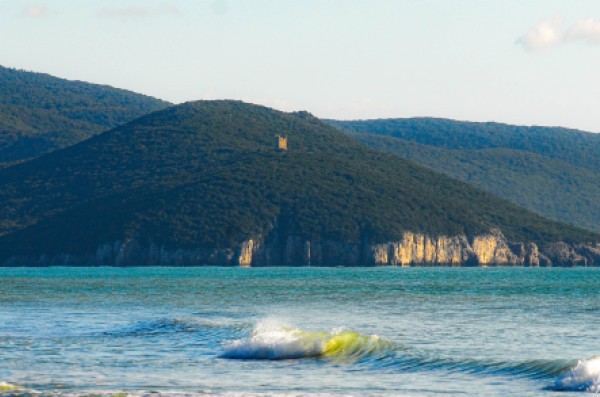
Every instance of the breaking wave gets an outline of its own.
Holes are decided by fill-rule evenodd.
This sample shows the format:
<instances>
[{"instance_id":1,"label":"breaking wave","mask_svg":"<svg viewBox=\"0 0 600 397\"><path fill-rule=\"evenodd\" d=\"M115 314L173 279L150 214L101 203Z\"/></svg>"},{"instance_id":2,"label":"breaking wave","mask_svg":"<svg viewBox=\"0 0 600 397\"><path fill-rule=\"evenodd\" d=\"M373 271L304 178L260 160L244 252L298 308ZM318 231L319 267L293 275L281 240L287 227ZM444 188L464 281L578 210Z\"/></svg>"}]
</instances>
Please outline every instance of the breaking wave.
<instances>
[{"instance_id":1,"label":"breaking wave","mask_svg":"<svg viewBox=\"0 0 600 397\"><path fill-rule=\"evenodd\" d=\"M356 332L343 329L336 329L329 332L311 332L284 326L275 321L266 320L257 324L249 337L231 342L225 345L225 350L221 357L236 359L265 359L270 360L318 357L358 358L378 353L383 354L392 348L393 344L374 335L364 335Z\"/></svg>"},{"instance_id":2,"label":"breaking wave","mask_svg":"<svg viewBox=\"0 0 600 397\"><path fill-rule=\"evenodd\" d=\"M590 359L579 361L573 368L558 376L555 380L554 385L551 389L558 391L577 391L595 393L600 393L600 356L597 356Z\"/></svg>"},{"instance_id":3,"label":"breaking wave","mask_svg":"<svg viewBox=\"0 0 600 397\"><path fill-rule=\"evenodd\" d=\"M220 357L234 359L275 360L320 357L348 360L354 360L366 357L375 358L378 366L393 367L404 370L442 370L478 374L522 377L532 379L549 380L554 383L546 389L557 391L572 391L600 393L600 356L575 363L569 360L535 360L516 362L485 361L455 358L442 358L435 355L406 348L399 344L382 339L375 335L365 335L345 329L335 329L329 332L311 332L282 325L275 321L266 320L258 323L248 337L230 342L225 344L223 352Z\"/></svg>"}]
</instances>

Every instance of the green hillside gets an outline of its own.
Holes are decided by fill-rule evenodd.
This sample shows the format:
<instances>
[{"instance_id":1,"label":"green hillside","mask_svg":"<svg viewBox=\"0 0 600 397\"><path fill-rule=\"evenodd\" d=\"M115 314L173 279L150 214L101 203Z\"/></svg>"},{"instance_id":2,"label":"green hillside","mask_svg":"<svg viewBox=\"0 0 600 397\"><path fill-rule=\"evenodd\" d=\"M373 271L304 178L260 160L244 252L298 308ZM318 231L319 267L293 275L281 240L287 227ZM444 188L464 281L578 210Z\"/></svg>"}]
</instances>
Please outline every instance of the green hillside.
<instances>
[{"instance_id":1,"label":"green hillside","mask_svg":"<svg viewBox=\"0 0 600 397\"><path fill-rule=\"evenodd\" d=\"M475 188L391 155L368 149L307 113L283 113L259 106L231 101L201 101L176 106L154 113L70 147L0 171L0 256L90 252L103 243L134 238L143 243L154 243L173 248L212 247L229 247L255 235L265 235L275 230L282 238L293 235L313 240L358 241L383 242L401 238L405 230L435 235L474 235L489 232L491 227L499 227L510 240L544 242L565 241L572 242L598 240L598 235L548 220ZM290 144L287 152L276 151L274 134L287 134Z\"/></svg>"},{"instance_id":2,"label":"green hillside","mask_svg":"<svg viewBox=\"0 0 600 397\"><path fill-rule=\"evenodd\" d=\"M328 123L348 131L361 132L384 135L432 146L451 149L464 149L473 150L480 149L503 148L520 150L534 153L600 172L600 135L577 130L555 127L533 127L517 126L491 122L487 123L468 122L433 118L409 118L405 119L389 119L346 121L328 120Z\"/></svg>"},{"instance_id":3,"label":"green hillside","mask_svg":"<svg viewBox=\"0 0 600 397\"><path fill-rule=\"evenodd\" d=\"M44 153L74 144L93 135L137 118L147 113L167 107L168 103L157 99L112 87L61 79L49 75L0 67L0 163L8 163L39 156Z\"/></svg>"},{"instance_id":4,"label":"green hillside","mask_svg":"<svg viewBox=\"0 0 600 397\"><path fill-rule=\"evenodd\" d=\"M399 119L347 122L329 121L347 132L351 137L370 147L405 158L483 189L552 219L600 232L600 145L600 135L558 128L526 127L509 126L492 123L470 123L436 119Z\"/></svg>"}]
</instances>

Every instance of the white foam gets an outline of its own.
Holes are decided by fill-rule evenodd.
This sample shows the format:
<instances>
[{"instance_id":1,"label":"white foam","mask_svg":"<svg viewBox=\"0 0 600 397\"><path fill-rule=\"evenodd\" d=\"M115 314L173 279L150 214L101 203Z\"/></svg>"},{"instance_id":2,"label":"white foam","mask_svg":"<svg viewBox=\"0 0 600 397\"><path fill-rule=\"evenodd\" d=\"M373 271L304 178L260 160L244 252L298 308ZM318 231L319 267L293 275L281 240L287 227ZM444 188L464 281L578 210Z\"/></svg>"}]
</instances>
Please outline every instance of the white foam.
<instances>
[{"instance_id":1,"label":"white foam","mask_svg":"<svg viewBox=\"0 0 600 397\"><path fill-rule=\"evenodd\" d=\"M0 381L0 392L14 391L19 390L23 390L23 388L22 387L15 384L10 383L2 381Z\"/></svg>"},{"instance_id":2,"label":"white foam","mask_svg":"<svg viewBox=\"0 0 600 397\"><path fill-rule=\"evenodd\" d=\"M317 356L323 354L323 340L318 338L312 339L308 339L300 335L300 330L285 326L275 320L263 320L256 325L252 333L248 338L237 340L225 345L225 350L222 357L229 358L254 359L287 359Z\"/></svg>"},{"instance_id":3,"label":"white foam","mask_svg":"<svg viewBox=\"0 0 600 397\"><path fill-rule=\"evenodd\" d=\"M557 377L555 381L555 389L563 391L581 391L595 393L600 393L600 356L596 356L596 357L586 360L579 361L576 366L567 372Z\"/></svg>"}]
</instances>

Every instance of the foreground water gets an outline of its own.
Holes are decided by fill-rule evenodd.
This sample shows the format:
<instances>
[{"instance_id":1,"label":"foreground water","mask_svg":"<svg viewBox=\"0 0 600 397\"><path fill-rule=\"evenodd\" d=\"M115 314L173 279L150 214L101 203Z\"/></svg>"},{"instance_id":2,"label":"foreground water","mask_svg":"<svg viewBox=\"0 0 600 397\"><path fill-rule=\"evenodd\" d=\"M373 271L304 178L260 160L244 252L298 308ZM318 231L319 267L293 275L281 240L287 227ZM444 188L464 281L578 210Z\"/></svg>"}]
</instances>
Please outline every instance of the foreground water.
<instances>
[{"instance_id":1,"label":"foreground water","mask_svg":"<svg viewBox=\"0 0 600 397\"><path fill-rule=\"evenodd\" d=\"M41 269L0 269L0 395L105 396L145 395L322 396L406 395L411 396L452 395L512 395L516 396L569 395L600 392L600 342L600 269L493 269L387 268L353 269L274 268L268 269L210 268L45 268Z\"/></svg>"}]
</instances>

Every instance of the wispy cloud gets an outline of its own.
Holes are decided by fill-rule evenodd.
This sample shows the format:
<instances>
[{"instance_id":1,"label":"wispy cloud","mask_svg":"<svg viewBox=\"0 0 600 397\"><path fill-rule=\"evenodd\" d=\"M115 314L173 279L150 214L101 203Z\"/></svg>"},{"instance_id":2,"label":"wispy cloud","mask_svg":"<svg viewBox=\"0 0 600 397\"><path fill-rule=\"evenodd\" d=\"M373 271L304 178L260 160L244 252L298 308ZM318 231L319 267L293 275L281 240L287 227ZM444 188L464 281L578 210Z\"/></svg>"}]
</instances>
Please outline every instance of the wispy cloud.
<instances>
[{"instance_id":1,"label":"wispy cloud","mask_svg":"<svg viewBox=\"0 0 600 397\"><path fill-rule=\"evenodd\" d=\"M570 26L564 27L564 20L558 17L551 20L547 20L539 22L526 33L518 39L517 43L521 44L525 50L533 52L541 52L562 45L580 41L595 45L600 45L600 21L593 18L581 19Z\"/></svg>"},{"instance_id":2,"label":"wispy cloud","mask_svg":"<svg viewBox=\"0 0 600 397\"><path fill-rule=\"evenodd\" d=\"M571 27L567 31L565 35L565 40L570 41L580 40L588 42L590 44L600 44L600 21L592 18L588 18L583 20L578 21Z\"/></svg>"},{"instance_id":3,"label":"wispy cloud","mask_svg":"<svg viewBox=\"0 0 600 397\"><path fill-rule=\"evenodd\" d=\"M555 46L561 41L562 37L561 27L563 23L560 18L556 18L551 20L542 21L538 23L527 32L527 33L520 37L518 42L523 45L524 48L529 51L540 51L548 49Z\"/></svg>"},{"instance_id":4,"label":"wispy cloud","mask_svg":"<svg viewBox=\"0 0 600 397\"><path fill-rule=\"evenodd\" d=\"M33 5L29 5L25 8L24 13L26 16L34 18L40 18L44 17L48 15L48 10L46 6L42 4L37 4Z\"/></svg>"},{"instance_id":5,"label":"wispy cloud","mask_svg":"<svg viewBox=\"0 0 600 397\"><path fill-rule=\"evenodd\" d=\"M172 5L164 5L157 8L152 8L140 6L133 6L114 8L103 8L98 11L97 15L101 17L112 18L119 18L138 17L162 15L176 15L180 13L176 7Z\"/></svg>"}]
</instances>

